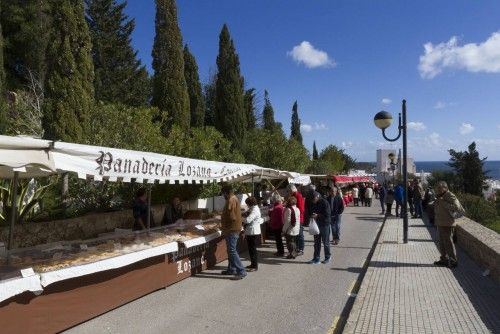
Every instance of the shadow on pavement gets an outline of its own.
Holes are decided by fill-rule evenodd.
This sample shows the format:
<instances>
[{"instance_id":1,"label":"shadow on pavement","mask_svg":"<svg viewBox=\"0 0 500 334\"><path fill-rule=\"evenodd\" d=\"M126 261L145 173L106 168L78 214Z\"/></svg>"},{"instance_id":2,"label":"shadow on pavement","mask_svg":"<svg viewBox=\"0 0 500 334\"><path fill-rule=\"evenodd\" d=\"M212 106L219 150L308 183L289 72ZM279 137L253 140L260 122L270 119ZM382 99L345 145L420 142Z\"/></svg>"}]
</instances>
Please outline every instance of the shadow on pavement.
<instances>
[{"instance_id":1,"label":"shadow on pavement","mask_svg":"<svg viewBox=\"0 0 500 334\"><path fill-rule=\"evenodd\" d=\"M360 274L363 272L363 268L359 267L350 267L346 268L330 268L331 270L336 271L344 271L353 273Z\"/></svg>"},{"instance_id":2,"label":"shadow on pavement","mask_svg":"<svg viewBox=\"0 0 500 334\"><path fill-rule=\"evenodd\" d=\"M456 244L459 263L457 268L452 269L453 274L473 305L475 309L485 324L492 333L500 333L500 316L498 316L500 308L500 285L489 277L484 277L479 266ZM424 214L423 221L438 249L439 247L437 228L429 223L428 217Z\"/></svg>"},{"instance_id":3,"label":"shadow on pavement","mask_svg":"<svg viewBox=\"0 0 500 334\"><path fill-rule=\"evenodd\" d=\"M356 217L357 220L370 221L375 221L380 222L383 217L382 215L378 215L376 216L360 216Z\"/></svg>"}]
</instances>

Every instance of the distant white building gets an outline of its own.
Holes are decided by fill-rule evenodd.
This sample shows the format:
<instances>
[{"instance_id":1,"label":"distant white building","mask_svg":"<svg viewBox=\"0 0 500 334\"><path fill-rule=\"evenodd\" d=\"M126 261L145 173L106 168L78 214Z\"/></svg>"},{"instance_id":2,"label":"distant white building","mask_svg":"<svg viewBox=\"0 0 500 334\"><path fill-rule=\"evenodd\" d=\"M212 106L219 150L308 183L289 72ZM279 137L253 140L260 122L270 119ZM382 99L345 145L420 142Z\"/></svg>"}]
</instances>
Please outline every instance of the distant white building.
<instances>
[{"instance_id":1,"label":"distant white building","mask_svg":"<svg viewBox=\"0 0 500 334\"><path fill-rule=\"evenodd\" d=\"M391 179L393 175L396 176L402 173L402 159L394 149L378 149L376 152L376 168L377 178L378 182L384 182ZM417 173L416 166L413 158L407 157L407 173L416 175ZM394 171L394 175L391 165L391 161L388 157L391 153L395 155L394 163L396 164ZM399 164L399 159L401 159L401 164Z\"/></svg>"}]
</instances>

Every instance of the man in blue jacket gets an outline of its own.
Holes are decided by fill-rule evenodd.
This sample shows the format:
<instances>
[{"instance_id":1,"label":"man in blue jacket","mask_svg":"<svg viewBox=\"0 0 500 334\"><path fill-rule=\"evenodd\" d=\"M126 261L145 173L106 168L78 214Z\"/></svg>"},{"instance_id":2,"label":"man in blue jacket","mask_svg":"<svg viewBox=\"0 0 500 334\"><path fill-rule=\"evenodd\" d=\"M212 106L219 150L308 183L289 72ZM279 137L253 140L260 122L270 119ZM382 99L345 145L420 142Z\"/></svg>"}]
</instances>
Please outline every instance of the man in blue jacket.
<instances>
[{"instance_id":1,"label":"man in blue jacket","mask_svg":"<svg viewBox=\"0 0 500 334\"><path fill-rule=\"evenodd\" d=\"M312 213L311 217L315 219L320 231L320 235L314 235L314 258L308 263L315 264L320 264L321 243L323 243L325 259L321 261L324 265L331 261L331 255L329 238L330 238L331 211L330 206L327 200L321 196L320 192L314 192L313 196L313 200L314 204L312 209Z\"/></svg>"},{"instance_id":2,"label":"man in blue jacket","mask_svg":"<svg viewBox=\"0 0 500 334\"><path fill-rule=\"evenodd\" d=\"M404 189L401 183L398 183L394 190L394 194L396 203L396 217L402 217L403 213L402 204L403 206L404 193Z\"/></svg>"}]
</instances>

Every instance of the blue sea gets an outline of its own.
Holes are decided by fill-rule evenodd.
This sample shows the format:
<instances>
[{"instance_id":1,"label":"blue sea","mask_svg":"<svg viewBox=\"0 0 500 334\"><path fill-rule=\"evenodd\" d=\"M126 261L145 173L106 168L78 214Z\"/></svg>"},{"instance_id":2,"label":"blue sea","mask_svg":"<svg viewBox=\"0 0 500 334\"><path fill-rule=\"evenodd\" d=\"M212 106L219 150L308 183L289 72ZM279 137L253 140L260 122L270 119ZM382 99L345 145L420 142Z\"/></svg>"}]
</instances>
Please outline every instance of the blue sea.
<instances>
[{"instance_id":1,"label":"blue sea","mask_svg":"<svg viewBox=\"0 0 500 334\"><path fill-rule=\"evenodd\" d=\"M453 170L449 165L448 167L447 161L424 161L420 162L416 161L416 169L418 173L422 171L427 172L431 172L437 170ZM484 162L483 170L488 172L487 176L493 179L500 180L500 161L488 161L488 160Z\"/></svg>"}]
</instances>

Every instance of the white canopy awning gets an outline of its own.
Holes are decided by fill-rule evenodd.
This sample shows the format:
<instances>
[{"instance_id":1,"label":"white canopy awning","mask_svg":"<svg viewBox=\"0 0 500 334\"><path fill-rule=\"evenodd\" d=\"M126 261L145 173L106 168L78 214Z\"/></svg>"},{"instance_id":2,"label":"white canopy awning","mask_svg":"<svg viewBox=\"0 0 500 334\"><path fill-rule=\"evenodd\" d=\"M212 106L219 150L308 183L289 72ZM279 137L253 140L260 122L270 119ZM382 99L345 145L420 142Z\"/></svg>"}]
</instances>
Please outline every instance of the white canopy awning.
<instances>
[{"instance_id":1,"label":"white canopy awning","mask_svg":"<svg viewBox=\"0 0 500 334\"><path fill-rule=\"evenodd\" d=\"M53 174L71 172L77 174L79 178L86 179L130 182L134 180L138 182L159 183L201 183L251 181L253 175L255 183L260 179L284 179L297 177L301 174L265 168L250 164L242 164L200 160L160 154L103 147L50 141L23 137L0 136L0 178L12 178L15 171L19 172L19 178L26 178L46 176Z\"/></svg>"}]
</instances>

